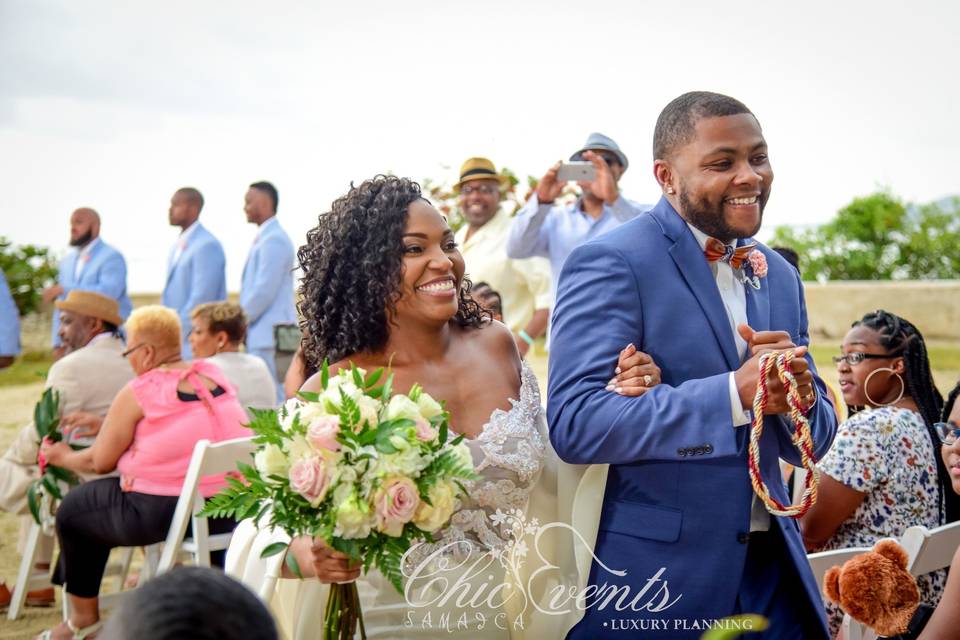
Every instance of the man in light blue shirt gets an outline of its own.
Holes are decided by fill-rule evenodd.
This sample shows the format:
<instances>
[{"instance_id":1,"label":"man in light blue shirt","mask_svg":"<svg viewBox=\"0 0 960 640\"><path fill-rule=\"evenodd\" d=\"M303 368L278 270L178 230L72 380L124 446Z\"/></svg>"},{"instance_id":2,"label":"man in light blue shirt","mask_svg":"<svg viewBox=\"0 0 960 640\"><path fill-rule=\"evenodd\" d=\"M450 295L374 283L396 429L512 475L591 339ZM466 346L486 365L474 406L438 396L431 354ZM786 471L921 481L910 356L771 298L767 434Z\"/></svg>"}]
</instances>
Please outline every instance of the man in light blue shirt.
<instances>
[{"instance_id":1,"label":"man in light blue shirt","mask_svg":"<svg viewBox=\"0 0 960 640\"><path fill-rule=\"evenodd\" d=\"M12 297L4 272L0 270L0 369L10 366L20 352L20 334L19 311Z\"/></svg>"},{"instance_id":2,"label":"man in light blue shirt","mask_svg":"<svg viewBox=\"0 0 960 640\"><path fill-rule=\"evenodd\" d=\"M284 397L279 381L286 372L276 372L274 327L278 324L293 324L298 321L294 303L293 273L295 254L292 242L276 218L278 195L276 188L270 182L258 182L251 185L245 197L245 211L248 222L259 225L258 232L244 267L240 295L240 304L247 316L249 325L246 341L247 351L265 361L277 384L277 399L280 403Z\"/></svg>"},{"instance_id":3,"label":"man in light blue shirt","mask_svg":"<svg viewBox=\"0 0 960 640\"><path fill-rule=\"evenodd\" d=\"M582 194L575 203L555 206L554 202L567 184L556 179L561 162L556 163L540 181L536 192L514 218L507 245L507 256L517 259L541 256L550 259L552 275L552 294L556 295L557 282L563 263L574 248L585 241L608 231L652 208L652 205L642 205L626 199L620 195L617 183L628 167L628 159L613 140L601 133L592 133L582 148L570 157L571 161L591 161L597 174L593 182L577 182Z\"/></svg>"},{"instance_id":4,"label":"man in light blue shirt","mask_svg":"<svg viewBox=\"0 0 960 640\"><path fill-rule=\"evenodd\" d=\"M64 300L69 292L75 289L90 291L110 297L118 301L120 315L124 320L132 310L132 304L127 292L127 267L123 254L100 239L100 218L98 213L90 208L84 207L73 211L70 220L70 246L74 248L60 261L58 283L43 290L43 300L48 303L58 300ZM59 314L53 313L52 340L55 361L65 354L59 333Z\"/></svg>"},{"instance_id":5,"label":"man in light blue shirt","mask_svg":"<svg viewBox=\"0 0 960 640\"><path fill-rule=\"evenodd\" d=\"M191 311L200 304L208 302L225 301L227 297L224 252L220 242L200 223L199 218L204 202L202 194L196 188L184 187L177 190L171 199L169 211L169 223L182 229L176 244L171 249L168 260L167 278L161 300L163 305L175 309L180 317L183 338L182 343L183 358L190 360L192 355L188 338L191 330Z\"/></svg>"}]
</instances>

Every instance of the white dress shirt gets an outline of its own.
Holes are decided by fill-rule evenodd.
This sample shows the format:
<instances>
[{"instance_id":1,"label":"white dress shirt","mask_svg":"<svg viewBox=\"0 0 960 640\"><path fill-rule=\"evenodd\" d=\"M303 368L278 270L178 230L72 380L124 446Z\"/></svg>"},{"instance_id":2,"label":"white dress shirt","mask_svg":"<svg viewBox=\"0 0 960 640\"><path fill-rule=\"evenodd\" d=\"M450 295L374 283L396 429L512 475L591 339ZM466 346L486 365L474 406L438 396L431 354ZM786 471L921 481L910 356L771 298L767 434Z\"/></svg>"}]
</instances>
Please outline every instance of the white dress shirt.
<instances>
[{"instance_id":1,"label":"white dress shirt","mask_svg":"<svg viewBox=\"0 0 960 640\"><path fill-rule=\"evenodd\" d=\"M99 238L95 238L81 249L79 251L74 267L74 280L78 281L86 263L89 261L90 257L89 257L92 250L99 241Z\"/></svg>"},{"instance_id":2,"label":"white dress shirt","mask_svg":"<svg viewBox=\"0 0 960 640\"><path fill-rule=\"evenodd\" d=\"M747 342L742 338L737 330L739 324L748 324L746 305L746 292L744 284L740 282L730 263L718 260L710 264L731 327L741 364L750 356L747 350ZM732 419L734 427L751 424L751 413L742 407L735 379L735 372L730 372L729 377L729 393ZM761 501L755 495L752 502L750 531L768 531L770 526L769 514ZM709 236L687 223L701 248L704 249Z\"/></svg>"}]
</instances>

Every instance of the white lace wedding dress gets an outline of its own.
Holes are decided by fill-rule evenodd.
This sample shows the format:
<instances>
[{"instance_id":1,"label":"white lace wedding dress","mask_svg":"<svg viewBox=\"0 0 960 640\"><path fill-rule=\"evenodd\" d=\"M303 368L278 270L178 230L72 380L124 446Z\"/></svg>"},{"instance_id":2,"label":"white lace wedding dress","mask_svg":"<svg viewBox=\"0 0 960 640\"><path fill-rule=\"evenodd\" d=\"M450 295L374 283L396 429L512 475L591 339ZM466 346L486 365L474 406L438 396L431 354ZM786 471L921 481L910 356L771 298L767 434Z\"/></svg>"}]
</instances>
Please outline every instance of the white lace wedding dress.
<instances>
[{"instance_id":1,"label":"white lace wedding dress","mask_svg":"<svg viewBox=\"0 0 960 640\"><path fill-rule=\"evenodd\" d=\"M399 593L377 570L361 577L358 583L367 638L446 638L499 639L543 636L544 626L534 635L529 625L536 611L524 590L504 585L521 583L537 563L531 550L533 534L539 524L556 518L556 480L549 477L557 464L548 439L537 380L531 369L524 362L519 398L508 412L497 408L476 438L467 442L481 479L464 485L470 496L462 499L448 526L435 534L433 543L423 543L411 549L404 564L406 594ZM280 580L271 605L284 635L292 640L319 638L328 587L315 580ZM531 502L535 504L536 518L530 511Z\"/></svg>"}]
</instances>

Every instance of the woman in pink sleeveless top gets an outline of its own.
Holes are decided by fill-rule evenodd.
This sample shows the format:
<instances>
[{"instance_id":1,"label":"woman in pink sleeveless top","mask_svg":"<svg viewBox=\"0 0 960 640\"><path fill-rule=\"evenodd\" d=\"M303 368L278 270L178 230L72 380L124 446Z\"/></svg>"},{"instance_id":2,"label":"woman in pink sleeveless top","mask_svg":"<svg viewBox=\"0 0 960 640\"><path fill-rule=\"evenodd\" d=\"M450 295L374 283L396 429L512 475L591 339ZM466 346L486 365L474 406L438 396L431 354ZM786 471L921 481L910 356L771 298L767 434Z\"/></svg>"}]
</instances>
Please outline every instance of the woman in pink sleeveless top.
<instances>
[{"instance_id":1,"label":"woman in pink sleeveless top","mask_svg":"<svg viewBox=\"0 0 960 640\"><path fill-rule=\"evenodd\" d=\"M138 376L118 393L92 446L78 452L61 443L43 445L41 451L49 463L78 472L104 474L119 471L119 475L83 483L69 491L56 513L56 525L61 551L54 574L54 583L63 585L70 599L70 619L47 633L48 638L70 638L99 628L98 591L111 548L119 546L143 546L165 540L194 448L199 440L221 441L252 435L245 425L249 417L236 398L235 390L215 365L202 361L186 362L181 359L180 324L175 311L159 306L147 306L134 311L126 323L130 347L125 353ZM203 479L199 488L204 497L213 494L225 484L222 476ZM233 521L210 521L210 529L213 533L232 530Z\"/></svg>"}]
</instances>

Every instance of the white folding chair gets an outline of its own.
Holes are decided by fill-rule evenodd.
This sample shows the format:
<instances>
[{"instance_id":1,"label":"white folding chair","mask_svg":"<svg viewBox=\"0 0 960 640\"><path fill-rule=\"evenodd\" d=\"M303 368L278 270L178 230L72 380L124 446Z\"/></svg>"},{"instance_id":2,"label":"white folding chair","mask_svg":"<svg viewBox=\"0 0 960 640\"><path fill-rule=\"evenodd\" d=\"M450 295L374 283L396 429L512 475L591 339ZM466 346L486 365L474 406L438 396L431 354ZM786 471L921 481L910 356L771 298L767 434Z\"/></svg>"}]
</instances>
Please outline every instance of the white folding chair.
<instances>
[{"instance_id":1,"label":"white folding chair","mask_svg":"<svg viewBox=\"0 0 960 640\"><path fill-rule=\"evenodd\" d=\"M816 581L818 588L823 596L823 580L824 576L829 569L834 566L841 565L852 558L865 552L870 551L869 547L852 548L827 551L808 554L807 558Z\"/></svg>"},{"instance_id":2,"label":"white folding chair","mask_svg":"<svg viewBox=\"0 0 960 640\"><path fill-rule=\"evenodd\" d=\"M232 533L209 535L207 518L198 516L204 505L204 499L198 491L201 478L237 470L237 462L250 462L256 447L251 437L223 441L213 444L208 440L201 440L197 442L186 474L181 492L155 575L159 575L173 568L181 552L192 554L195 566L210 567L210 552L228 549ZM192 523L192 537L184 539L188 522Z\"/></svg>"},{"instance_id":3,"label":"white folding chair","mask_svg":"<svg viewBox=\"0 0 960 640\"><path fill-rule=\"evenodd\" d=\"M914 526L907 529L902 536L901 544L908 554L909 558L908 569L912 575L918 576L949 567L956 552L960 545L960 521L930 529L923 526Z\"/></svg>"},{"instance_id":4,"label":"white folding chair","mask_svg":"<svg viewBox=\"0 0 960 640\"><path fill-rule=\"evenodd\" d=\"M42 526L33 522L28 533L24 551L19 568L14 590L7 617L9 621L16 620L23 611L27 592L33 589L50 585L50 570L42 571L34 569L43 534ZM122 591L129 571L132 557L135 547L122 548L119 564L109 564L104 573L104 577L117 576L118 582L115 592ZM147 548L144 566L148 576L159 560L159 549L152 552ZM60 483L61 492L65 495L70 487L65 483Z\"/></svg>"}]
</instances>

